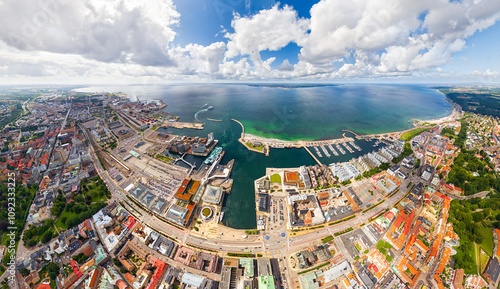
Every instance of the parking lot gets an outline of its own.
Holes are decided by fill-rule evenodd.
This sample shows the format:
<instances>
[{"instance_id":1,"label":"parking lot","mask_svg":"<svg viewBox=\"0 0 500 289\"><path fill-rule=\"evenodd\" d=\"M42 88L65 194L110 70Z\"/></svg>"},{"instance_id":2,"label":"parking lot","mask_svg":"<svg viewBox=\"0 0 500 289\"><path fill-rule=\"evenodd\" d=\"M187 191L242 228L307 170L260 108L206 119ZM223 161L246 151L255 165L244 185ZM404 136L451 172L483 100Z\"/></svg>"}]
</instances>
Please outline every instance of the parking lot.
<instances>
[{"instance_id":1,"label":"parking lot","mask_svg":"<svg viewBox=\"0 0 500 289\"><path fill-rule=\"evenodd\" d=\"M272 231L280 229L285 225L285 218L284 214L286 213L285 206L285 200L282 198L271 198L270 220L268 220L269 226L270 231Z\"/></svg>"}]
</instances>

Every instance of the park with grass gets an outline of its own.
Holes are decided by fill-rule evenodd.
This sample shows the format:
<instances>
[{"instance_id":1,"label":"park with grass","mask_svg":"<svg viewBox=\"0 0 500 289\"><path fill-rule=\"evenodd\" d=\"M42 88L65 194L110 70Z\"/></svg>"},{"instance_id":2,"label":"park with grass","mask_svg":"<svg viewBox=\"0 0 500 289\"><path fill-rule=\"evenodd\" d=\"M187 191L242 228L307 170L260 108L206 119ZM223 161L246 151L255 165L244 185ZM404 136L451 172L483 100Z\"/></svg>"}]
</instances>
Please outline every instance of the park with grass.
<instances>
[{"instance_id":1,"label":"park with grass","mask_svg":"<svg viewBox=\"0 0 500 289\"><path fill-rule=\"evenodd\" d=\"M89 218L107 205L106 201L111 198L111 194L102 180L98 177L92 180L83 179L80 184L80 190L72 193L67 198L61 190L58 191L51 210L52 217L56 217L55 221L52 219L48 219L40 226L29 226L23 235L23 241L25 246L29 248L41 244L47 243L53 238L57 237L59 233L77 225Z\"/></svg>"},{"instance_id":2,"label":"park with grass","mask_svg":"<svg viewBox=\"0 0 500 289\"><path fill-rule=\"evenodd\" d=\"M280 183L281 185L281 176L278 174L273 174L272 176L271 174L270 181L272 183Z\"/></svg>"},{"instance_id":3,"label":"park with grass","mask_svg":"<svg viewBox=\"0 0 500 289\"><path fill-rule=\"evenodd\" d=\"M57 196L51 211L53 216L57 217L55 224L59 231L65 230L79 224L80 223L89 218L107 205L106 201L111 198L111 194L105 184L100 177L98 177L90 181L87 179L82 179L80 189L77 193L71 193L68 199L60 192Z\"/></svg>"},{"instance_id":4,"label":"park with grass","mask_svg":"<svg viewBox=\"0 0 500 289\"><path fill-rule=\"evenodd\" d=\"M405 141L408 141L412 139L416 136L430 129L432 127L419 127L421 128L416 128L405 132L401 135L401 139Z\"/></svg>"}]
</instances>

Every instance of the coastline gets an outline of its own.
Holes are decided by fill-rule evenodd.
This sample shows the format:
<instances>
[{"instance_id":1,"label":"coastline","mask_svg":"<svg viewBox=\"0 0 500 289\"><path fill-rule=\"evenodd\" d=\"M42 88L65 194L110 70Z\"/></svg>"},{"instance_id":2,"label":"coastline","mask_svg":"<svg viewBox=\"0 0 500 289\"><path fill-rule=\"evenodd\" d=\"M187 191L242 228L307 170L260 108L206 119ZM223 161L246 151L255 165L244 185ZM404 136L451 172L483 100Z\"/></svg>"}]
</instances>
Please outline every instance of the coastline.
<instances>
[{"instance_id":1,"label":"coastline","mask_svg":"<svg viewBox=\"0 0 500 289\"><path fill-rule=\"evenodd\" d=\"M461 110L456 104L452 103L453 109L449 115L438 118L428 119L429 120L414 119L411 128L401 131L383 132L375 134L363 135L357 135L356 139L363 139L378 138L385 135L397 136L397 139L403 133L422 126L433 124L438 124L450 122L454 121L460 118L462 113ZM301 147L309 143L323 143L340 142L345 141L346 137L324 140L296 140L292 141L282 140L277 138L273 138L263 137L248 133L244 132L242 135L242 139L246 141L252 141L264 143L278 143L284 146L288 146Z\"/></svg>"}]
</instances>

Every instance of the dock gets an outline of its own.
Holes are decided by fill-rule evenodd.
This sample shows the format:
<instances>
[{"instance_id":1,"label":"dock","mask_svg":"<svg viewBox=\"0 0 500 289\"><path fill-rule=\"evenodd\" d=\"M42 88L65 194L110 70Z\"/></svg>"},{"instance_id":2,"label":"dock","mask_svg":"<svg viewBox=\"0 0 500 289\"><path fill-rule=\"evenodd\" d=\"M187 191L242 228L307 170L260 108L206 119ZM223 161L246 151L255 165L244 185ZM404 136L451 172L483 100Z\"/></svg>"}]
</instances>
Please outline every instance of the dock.
<instances>
[{"instance_id":1,"label":"dock","mask_svg":"<svg viewBox=\"0 0 500 289\"><path fill-rule=\"evenodd\" d=\"M314 147L315 150L317 155L320 157L322 157L322 155L319 150L318 147Z\"/></svg>"},{"instance_id":2,"label":"dock","mask_svg":"<svg viewBox=\"0 0 500 289\"><path fill-rule=\"evenodd\" d=\"M362 150L359 146L352 141L353 142L349 142L349 144L357 150L360 151Z\"/></svg>"},{"instance_id":3,"label":"dock","mask_svg":"<svg viewBox=\"0 0 500 289\"><path fill-rule=\"evenodd\" d=\"M335 150L331 144L328 144L328 147L332 152L335 156L339 156L339 155Z\"/></svg>"},{"instance_id":4,"label":"dock","mask_svg":"<svg viewBox=\"0 0 500 289\"><path fill-rule=\"evenodd\" d=\"M319 165L321 165L323 164L319 161L320 160L315 157L317 156L314 156L312 152L305 146L304 147L305 149L311 156Z\"/></svg>"},{"instance_id":5,"label":"dock","mask_svg":"<svg viewBox=\"0 0 500 289\"><path fill-rule=\"evenodd\" d=\"M204 128L204 124L202 123L197 123L179 122L167 122L166 121L165 126L180 129L186 128L193 129L200 129L200 130Z\"/></svg>"},{"instance_id":6,"label":"dock","mask_svg":"<svg viewBox=\"0 0 500 289\"><path fill-rule=\"evenodd\" d=\"M321 146L321 148L326 156L329 158L332 156L328 153L328 152L325 146L323 146L325 145Z\"/></svg>"},{"instance_id":7,"label":"dock","mask_svg":"<svg viewBox=\"0 0 500 289\"><path fill-rule=\"evenodd\" d=\"M351 147L347 145L347 142L345 142L341 144L351 153L354 153L354 151Z\"/></svg>"},{"instance_id":8,"label":"dock","mask_svg":"<svg viewBox=\"0 0 500 289\"><path fill-rule=\"evenodd\" d=\"M339 144L336 144L336 148L339 150L342 155L345 155L346 153L341 147Z\"/></svg>"}]
</instances>

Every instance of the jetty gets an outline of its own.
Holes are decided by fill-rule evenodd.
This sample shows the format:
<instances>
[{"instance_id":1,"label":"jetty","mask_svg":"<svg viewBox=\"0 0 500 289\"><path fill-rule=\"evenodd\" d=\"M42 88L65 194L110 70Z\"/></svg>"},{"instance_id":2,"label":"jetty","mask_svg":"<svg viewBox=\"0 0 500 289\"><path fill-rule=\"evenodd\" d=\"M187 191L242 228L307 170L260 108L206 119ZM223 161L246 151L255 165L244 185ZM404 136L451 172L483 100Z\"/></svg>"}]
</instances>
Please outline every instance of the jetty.
<instances>
[{"instance_id":1,"label":"jetty","mask_svg":"<svg viewBox=\"0 0 500 289\"><path fill-rule=\"evenodd\" d=\"M352 141L353 142L349 142L349 144L357 150L360 151L362 150L359 146Z\"/></svg>"},{"instance_id":2,"label":"jetty","mask_svg":"<svg viewBox=\"0 0 500 289\"><path fill-rule=\"evenodd\" d=\"M354 134L355 137L357 138L360 136L354 132L350 130L344 130L346 129L342 130L342 131L347 132Z\"/></svg>"},{"instance_id":3,"label":"jetty","mask_svg":"<svg viewBox=\"0 0 500 289\"><path fill-rule=\"evenodd\" d=\"M337 144L335 145L338 150L339 150L342 155L345 155L346 153L341 147L339 144Z\"/></svg>"},{"instance_id":4,"label":"jetty","mask_svg":"<svg viewBox=\"0 0 500 289\"><path fill-rule=\"evenodd\" d=\"M331 156L324 145L322 146L321 147L321 148L325 155L329 158L331 157Z\"/></svg>"},{"instance_id":5,"label":"jetty","mask_svg":"<svg viewBox=\"0 0 500 289\"><path fill-rule=\"evenodd\" d=\"M309 147L304 146L305 149L311 156L319 165L323 165L322 164L316 156L314 156L314 154L307 148Z\"/></svg>"},{"instance_id":6,"label":"jetty","mask_svg":"<svg viewBox=\"0 0 500 289\"><path fill-rule=\"evenodd\" d=\"M354 150L349 146L348 146L346 142L341 144L351 153L354 153Z\"/></svg>"},{"instance_id":7,"label":"jetty","mask_svg":"<svg viewBox=\"0 0 500 289\"><path fill-rule=\"evenodd\" d=\"M335 150L331 144L328 144L328 147L332 152L335 156L339 156L339 155Z\"/></svg>"},{"instance_id":8,"label":"jetty","mask_svg":"<svg viewBox=\"0 0 500 289\"><path fill-rule=\"evenodd\" d=\"M319 150L318 147L314 147L314 148L316 152L319 157L322 157L322 155Z\"/></svg>"}]
</instances>

